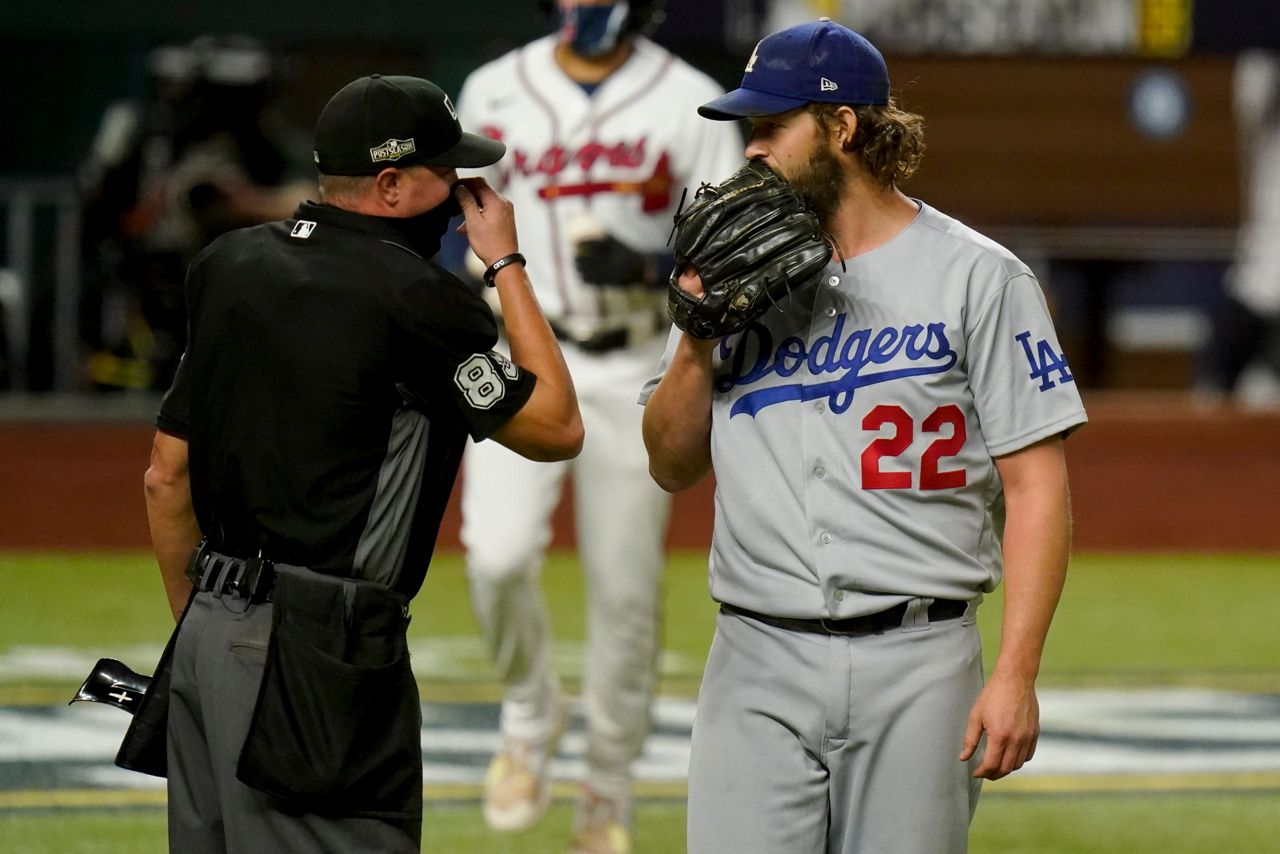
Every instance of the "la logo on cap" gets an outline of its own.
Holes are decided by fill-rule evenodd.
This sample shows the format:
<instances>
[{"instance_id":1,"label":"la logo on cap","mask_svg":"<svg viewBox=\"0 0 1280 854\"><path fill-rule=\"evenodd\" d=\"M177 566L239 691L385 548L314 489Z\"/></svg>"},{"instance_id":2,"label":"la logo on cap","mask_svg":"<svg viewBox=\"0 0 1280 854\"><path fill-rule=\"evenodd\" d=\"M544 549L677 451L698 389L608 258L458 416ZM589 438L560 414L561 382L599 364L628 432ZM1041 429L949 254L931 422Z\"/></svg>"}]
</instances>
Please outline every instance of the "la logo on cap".
<instances>
[{"instance_id":1,"label":"la logo on cap","mask_svg":"<svg viewBox=\"0 0 1280 854\"><path fill-rule=\"evenodd\" d=\"M403 140L392 138L380 145L370 149L371 162L394 161L416 151L414 138Z\"/></svg>"},{"instance_id":2,"label":"la logo on cap","mask_svg":"<svg viewBox=\"0 0 1280 854\"><path fill-rule=\"evenodd\" d=\"M758 52L760 43L758 42L751 55L743 73L749 73L753 71L753 68L758 58Z\"/></svg>"}]
</instances>

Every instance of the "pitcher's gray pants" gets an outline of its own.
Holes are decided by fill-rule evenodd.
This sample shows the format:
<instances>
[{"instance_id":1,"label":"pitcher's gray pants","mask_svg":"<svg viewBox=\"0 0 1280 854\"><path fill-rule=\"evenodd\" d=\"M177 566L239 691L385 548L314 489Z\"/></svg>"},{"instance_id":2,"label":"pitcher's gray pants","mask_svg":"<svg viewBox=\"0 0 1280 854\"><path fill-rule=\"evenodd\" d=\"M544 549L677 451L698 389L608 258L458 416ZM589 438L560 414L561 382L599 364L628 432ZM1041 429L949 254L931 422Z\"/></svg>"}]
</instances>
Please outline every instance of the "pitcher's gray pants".
<instances>
[{"instance_id":1,"label":"pitcher's gray pants","mask_svg":"<svg viewBox=\"0 0 1280 854\"><path fill-rule=\"evenodd\" d=\"M248 854L253 851L281 854L316 854L320 852L419 852L420 824L367 818L336 818L285 810L278 801L239 782L235 771L261 681L271 624L272 604L251 605L237 598L198 592L186 615L174 650L168 726L168 807L170 851L176 854Z\"/></svg>"},{"instance_id":2,"label":"pitcher's gray pants","mask_svg":"<svg viewBox=\"0 0 1280 854\"><path fill-rule=\"evenodd\" d=\"M967 851L967 831L981 787L970 776L981 756L959 762L967 716L983 682L975 602L963 617L930 624L923 612L928 600L913 600L901 627L878 635L843 636L802 633L721 611L699 695L689 776L688 851L692 854L958 854Z\"/></svg>"}]
</instances>

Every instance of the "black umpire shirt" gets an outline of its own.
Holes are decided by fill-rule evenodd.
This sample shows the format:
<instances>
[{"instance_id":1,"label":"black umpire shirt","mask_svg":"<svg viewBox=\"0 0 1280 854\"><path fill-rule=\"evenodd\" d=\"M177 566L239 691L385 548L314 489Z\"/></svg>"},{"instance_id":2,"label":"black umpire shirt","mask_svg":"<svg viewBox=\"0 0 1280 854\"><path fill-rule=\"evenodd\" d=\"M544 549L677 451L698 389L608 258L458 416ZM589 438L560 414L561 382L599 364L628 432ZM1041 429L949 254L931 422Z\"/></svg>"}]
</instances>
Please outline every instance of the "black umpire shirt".
<instances>
[{"instance_id":1,"label":"black umpire shirt","mask_svg":"<svg viewBox=\"0 0 1280 854\"><path fill-rule=\"evenodd\" d=\"M325 572L382 582L412 597L421 586L468 434L483 440L518 411L531 395L536 378L491 349L498 339L493 312L468 286L427 259L437 251L440 234L415 235L424 221L366 216L308 202L299 206L294 219L234 231L213 242L191 264L187 278L189 337L186 353L157 420L160 431L188 440L191 490L198 522L212 549L243 558L256 555Z\"/></svg>"}]
</instances>

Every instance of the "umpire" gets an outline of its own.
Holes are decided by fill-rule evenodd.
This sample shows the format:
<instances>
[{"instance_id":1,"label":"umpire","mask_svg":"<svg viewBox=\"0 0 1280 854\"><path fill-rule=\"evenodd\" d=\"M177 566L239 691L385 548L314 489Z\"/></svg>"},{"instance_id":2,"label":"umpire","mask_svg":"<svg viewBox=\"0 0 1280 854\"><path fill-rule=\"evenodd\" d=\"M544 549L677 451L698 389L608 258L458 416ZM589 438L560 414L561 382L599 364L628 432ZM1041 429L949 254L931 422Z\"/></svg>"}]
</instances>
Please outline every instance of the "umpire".
<instances>
[{"instance_id":1,"label":"umpire","mask_svg":"<svg viewBox=\"0 0 1280 854\"><path fill-rule=\"evenodd\" d=\"M409 601L421 587L466 439L493 439L529 458L557 461L577 455L584 436L572 382L522 266L511 204L479 179L458 182L455 168L494 164L506 150L501 143L463 132L446 93L423 79L372 75L335 93L318 120L315 144L321 202L303 202L293 219L231 232L205 248L187 271L189 342L177 376L163 402L145 484L152 541L178 629L156 676L167 701L167 759L171 851L419 851L421 830L420 706L405 644ZM498 331L484 300L430 260L459 207L472 250L487 266L485 281L498 290L513 359L492 351Z\"/></svg>"}]
</instances>

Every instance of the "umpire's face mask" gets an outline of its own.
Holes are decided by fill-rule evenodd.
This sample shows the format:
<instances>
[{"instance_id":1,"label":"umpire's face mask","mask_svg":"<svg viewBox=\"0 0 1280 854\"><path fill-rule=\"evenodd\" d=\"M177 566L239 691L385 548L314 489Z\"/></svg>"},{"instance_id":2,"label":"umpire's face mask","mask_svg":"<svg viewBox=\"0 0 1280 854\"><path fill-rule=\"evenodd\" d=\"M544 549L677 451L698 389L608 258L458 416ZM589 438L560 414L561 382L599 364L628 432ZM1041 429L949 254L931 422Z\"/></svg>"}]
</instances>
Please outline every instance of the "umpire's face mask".
<instances>
[{"instance_id":1,"label":"umpire's face mask","mask_svg":"<svg viewBox=\"0 0 1280 854\"><path fill-rule=\"evenodd\" d=\"M615 2L602 5L576 5L559 10L560 42L566 44L577 54L587 57L598 57L607 55L617 49L629 12L629 2Z\"/></svg>"},{"instance_id":2,"label":"umpire's face mask","mask_svg":"<svg viewBox=\"0 0 1280 854\"><path fill-rule=\"evenodd\" d=\"M408 240L413 249L425 258L431 258L439 252L442 239L446 232L453 217L461 215L461 208L452 192L448 198L436 207L414 217L394 219L395 225Z\"/></svg>"}]
</instances>

